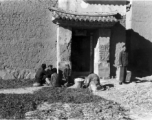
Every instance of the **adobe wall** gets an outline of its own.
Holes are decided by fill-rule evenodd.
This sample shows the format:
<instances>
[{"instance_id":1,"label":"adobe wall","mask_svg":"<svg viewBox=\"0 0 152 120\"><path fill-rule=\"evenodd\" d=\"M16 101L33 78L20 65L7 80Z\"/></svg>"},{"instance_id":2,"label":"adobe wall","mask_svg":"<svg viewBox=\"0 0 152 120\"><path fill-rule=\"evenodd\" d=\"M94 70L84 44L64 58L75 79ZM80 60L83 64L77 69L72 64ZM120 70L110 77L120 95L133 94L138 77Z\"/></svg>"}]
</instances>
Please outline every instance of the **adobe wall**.
<instances>
[{"instance_id":1,"label":"adobe wall","mask_svg":"<svg viewBox=\"0 0 152 120\"><path fill-rule=\"evenodd\" d=\"M72 28L68 27L66 27L60 26L59 29L59 44L58 42L59 46L59 69L62 70L63 70L63 69L67 63L71 66L71 47L72 33Z\"/></svg>"},{"instance_id":2,"label":"adobe wall","mask_svg":"<svg viewBox=\"0 0 152 120\"><path fill-rule=\"evenodd\" d=\"M51 13L48 8L48 7L56 5L57 1L58 0L42 0L44 1L38 0L15 0L13 1L1 1L0 4L0 69L6 68L8 68L0 72L0 76L3 78L8 75L4 74L6 70L8 74L11 73L10 77L12 79L15 75L15 79L19 77L20 71L22 71L22 74L29 74L32 69L34 74L34 70L38 68L42 63L51 64L56 67L56 26L52 21ZM23 75L24 79L26 75L25 76ZM17 72L14 71L19 71ZM8 79L10 78L5 78Z\"/></svg>"},{"instance_id":3,"label":"adobe wall","mask_svg":"<svg viewBox=\"0 0 152 120\"><path fill-rule=\"evenodd\" d=\"M152 1L133 1L132 6L132 28L129 32L128 30L128 37L130 37L130 39L128 40L130 47L129 46L130 58L130 63L132 66L133 67L140 70L141 71L145 71L149 74L151 74L152 70L152 52L151 54L152 48L152 21L151 23L152 17Z\"/></svg>"},{"instance_id":4,"label":"adobe wall","mask_svg":"<svg viewBox=\"0 0 152 120\"><path fill-rule=\"evenodd\" d=\"M81 13L83 13L81 12L90 14L93 13L97 13L95 14L100 13L98 14L105 13L114 13L112 12L121 13L119 14L124 15L126 11L125 2L126 1L115 1L114 3L111 1L108 2L104 1L89 1L85 2L84 0L76 0L78 1L77 4L77 12Z\"/></svg>"},{"instance_id":5,"label":"adobe wall","mask_svg":"<svg viewBox=\"0 0 152 120\"><path fill-rule=\"evenodd\" d=\"M59 6L62 10L63 9L67 11L70 11L80 13L92 14L96 13L95 14L99 13L99 14L103 12L104 13L109 13L114 12L118 13L117 12L121 14L121 15L125 15L126 11L126 5L125 7L126 2L124 1L114 1L116 2L108 1L110 2L102 1L87 2L84 0L59 0Z\"/></svg>"}]
</instances>

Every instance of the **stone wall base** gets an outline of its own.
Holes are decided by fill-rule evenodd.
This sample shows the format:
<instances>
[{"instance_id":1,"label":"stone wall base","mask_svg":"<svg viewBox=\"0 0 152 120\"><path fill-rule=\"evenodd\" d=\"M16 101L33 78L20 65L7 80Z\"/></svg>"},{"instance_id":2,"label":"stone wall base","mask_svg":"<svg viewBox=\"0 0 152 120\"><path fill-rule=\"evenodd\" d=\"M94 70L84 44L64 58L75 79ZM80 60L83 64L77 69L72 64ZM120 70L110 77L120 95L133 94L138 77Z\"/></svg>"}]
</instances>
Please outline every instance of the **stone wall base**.
<instances>
[{"instance_id":1,"label":"stone wall base","mask_svg":"<svg viewBox=\"0 0 152 120\"><path fill-rule=\"evenodd\" d=\"M26 69L13 69L5 68L7 69L0 70L0 78L4 80L10 80L13 79L11 80L16 79L34 79L35 77L36 72L34 70Z\"/></svg>"}]
</instances>

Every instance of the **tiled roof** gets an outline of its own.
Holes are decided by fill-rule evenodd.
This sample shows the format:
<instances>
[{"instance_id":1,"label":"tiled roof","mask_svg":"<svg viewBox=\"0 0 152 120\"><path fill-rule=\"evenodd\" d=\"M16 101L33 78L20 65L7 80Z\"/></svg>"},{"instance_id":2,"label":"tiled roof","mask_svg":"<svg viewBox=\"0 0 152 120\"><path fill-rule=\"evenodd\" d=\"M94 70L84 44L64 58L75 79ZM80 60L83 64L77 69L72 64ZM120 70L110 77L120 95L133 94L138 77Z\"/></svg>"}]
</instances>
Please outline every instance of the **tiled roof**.
<instances>
[{"instance_id":1,"label":"tiled roof","mask_svg":"<svg viewBox=\"0 0 152 120\"><path fill-rule=\"evenodd\" d=\"M90 13L86 14L80 14L72 12L68 12L55 8L54 9L53 7L49 9L52 11L53 11L53 16L55 20L66 20L70 21L83 22L103 22L101 23L105 22L103 23L108 22L117 22L116 16L115 18L116 13L108 14L109 13L95 14L88 14Z\"/></svg>"}]
</instances>

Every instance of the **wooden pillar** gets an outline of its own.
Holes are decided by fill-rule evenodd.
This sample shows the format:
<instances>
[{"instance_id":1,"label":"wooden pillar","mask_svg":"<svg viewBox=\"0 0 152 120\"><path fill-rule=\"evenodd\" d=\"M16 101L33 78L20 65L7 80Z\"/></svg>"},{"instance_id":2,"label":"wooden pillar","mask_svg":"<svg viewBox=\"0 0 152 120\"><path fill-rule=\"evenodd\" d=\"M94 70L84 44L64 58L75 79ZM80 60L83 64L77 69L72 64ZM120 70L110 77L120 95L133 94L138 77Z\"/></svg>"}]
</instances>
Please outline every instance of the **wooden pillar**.
<instances>
[{"instance_id":1,"label":"wooden pillar","mask_svg":"<svg viewBox=\"0 0 152 120\"><path fill-rule=\"evenodd\" d=\"M57 50L57 73L59 73L59 68L60 56L59 57L60 53L59 42L59 25L57 23L57 42L56 46Z\"/></svg>"},{"instance_id":2,"label":"wooden pillar","mask_svg":"<svg viewBox=\"0 0 152 120\"><path fill-rule=\"evenodd\" d=\"M90 63L91 61L90 66L90 71L92 74L93 70L93 33L91 33L90 40Z\"/></svg>"}]
</instances>

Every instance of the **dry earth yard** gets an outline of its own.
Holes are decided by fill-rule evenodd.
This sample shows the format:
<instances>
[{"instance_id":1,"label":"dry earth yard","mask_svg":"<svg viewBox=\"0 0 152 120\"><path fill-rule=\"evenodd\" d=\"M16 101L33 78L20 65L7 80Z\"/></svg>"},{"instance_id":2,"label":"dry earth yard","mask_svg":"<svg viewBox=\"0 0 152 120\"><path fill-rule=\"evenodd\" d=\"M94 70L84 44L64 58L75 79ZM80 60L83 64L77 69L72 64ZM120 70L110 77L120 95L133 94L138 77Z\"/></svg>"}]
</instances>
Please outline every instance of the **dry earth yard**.
<instances>
[{"instance_id":1,"label":"dry earth yard","mask_svg":"<svg viewBox=\"0 0 152 120\"><path fill-rule=\"evenodd\" d=\"M142 81L138 83L135 82L127 84L119 85L117 81L116 83L116 80L110 80L108 81L103 81L103 84L113 84L114 86L115 87L111 87L109 90L96 92L95 94L104 98L108 100L112 100L120 104L124 107L130 110L129 115L130 113L130 117L134 120L152 120L152 83L148 81Z\"/></svg>"},{"instance_id":2,"label":"dry earth yard","mask_svg":"<svg viewBox=\"0 0 152 120\"><path fill-rule=\"evenodd\" d=\"M24 88L6 89L1 89L0 92L1 97L1 101L3 101L2 97L7 98L15 99L19 97L17 96L24 95L17 101L19 101L16 105L24 106L25 103L21 104L22 100L24 97L29 99L28 102L32 101L33 97L32 95L37 96L35 100L38 104L33 110L33 106L29 109L24 109L21 113L25 115L19 116L14 116L14 114L11 116L8 115L9 111L8 112L8 107L2 105L3 109L7 108L7 111L3 110L2 112L0 109L0 114L5 113L6 116L0 118L22 118L31 119L29 118L38 119L61 120L117 120L152 120L152 83L150 82L131 83L123 85L119 85L117 80L112 80L102 81L102 83L106 89L105 91L99 91L94 93L94 96L86 90L73 90L61 89L61 90L57 88L57 92L55 94L55 90L45 87L32 88L30 87ZM8 100L10 103L6 105L12 105L11 101ZM7 97L7 95L11 95L11 97ZM30 98L27 98L29 94ZM29 106L32 103L28 103ZM27 102L25 105L26 106Z\"/></svg>"}]
</instances>

